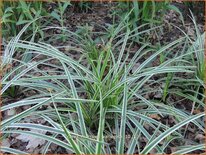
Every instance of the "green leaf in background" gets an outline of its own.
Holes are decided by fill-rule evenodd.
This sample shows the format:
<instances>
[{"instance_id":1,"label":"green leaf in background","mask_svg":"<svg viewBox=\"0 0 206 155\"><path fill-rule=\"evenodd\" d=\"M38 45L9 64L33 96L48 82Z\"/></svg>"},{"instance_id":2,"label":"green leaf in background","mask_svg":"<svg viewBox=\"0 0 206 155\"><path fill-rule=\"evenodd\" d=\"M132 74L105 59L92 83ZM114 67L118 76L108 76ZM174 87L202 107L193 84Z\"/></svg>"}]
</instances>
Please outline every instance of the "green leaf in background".
<instances>
[{"instance_id":1,"label":"green leaf in background","mask_svg":"<svg viewBox=\"0 0 206 155\"><path fill-rule=\"evenodd\" d=\"M56 11L52 11L52 13L50 15L59 21L61 21L61 17L60 16Z\"/></svg>"}]
</instances>

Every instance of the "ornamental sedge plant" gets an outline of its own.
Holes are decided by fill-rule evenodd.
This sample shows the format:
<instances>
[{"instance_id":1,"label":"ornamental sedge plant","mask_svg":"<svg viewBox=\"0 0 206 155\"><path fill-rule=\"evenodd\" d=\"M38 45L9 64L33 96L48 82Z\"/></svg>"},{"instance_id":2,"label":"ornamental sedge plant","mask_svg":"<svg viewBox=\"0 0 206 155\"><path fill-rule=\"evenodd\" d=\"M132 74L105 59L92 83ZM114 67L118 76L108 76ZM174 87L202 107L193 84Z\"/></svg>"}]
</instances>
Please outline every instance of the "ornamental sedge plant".
<instances>
[{"instance_id":1,"label":"ornamental sedge plant","mask_svg":"<svg viewBox=\"0 0 206 155\"><path fill-rule=\"evenodd\" d=\"M5 54L2 59L10 60L10 63L18 62L16 66L4 74L2 81L3 86L1 93L4 94L6 90L13 86L18 86L23 87L25 91L34 90L36 93L29 97L16 102L4 104L1 108L2 112L14 108L27 105L31 106L30 108L2 121L1 130L5 137L12 133L31 135L46 140L46 144L43 150L43 154L47 153L50 145L53 143L77 154L106 154L110 153L121 154L126 153L131 154L136 153L136 149L142 154L148 154L153 148L158 153L165 153L167 147L172 140L183 138L183 134L178 129L189 123L193 123L203 132L205 127L200 123L200 119L204 116L204 112L193 116L172 106L145 98L142 89L153 80L150 79L155 75L173 73L181 73L194 74L196 67L186 59L193 51L179 55L165 61L158 66L151 65L155 58L163 52L169 52L179 45L184 44L186 37L181 38L155 51L147 44L143 44L135 53L132 59L127 63L130 49L133 43L133 38L153 30L154 28L142 31L136 31L139 27L133 30L129 29L129 24L123 20L112 32L108 42L103 42L103 48L98 49L91 38L86 38L64 29L64 33L67 33L68 37L72 43L69 52L75 51L81 53L87 65L82 65L80 60L74 59L62 52L57 48L45 43L20 40L20 36L11 40L6 49L5 53L10 53L12 49L14 53L21 52L22 56L31 52L33 56L27 63L21 60L13 57L11 53L9 57ZM170 128L162 123L150 117L151 114L156 114L161 116L170 115L176 118L177 124ZM31 123L22 123L27 116L32 116L46 121L50 125ZM140 150L138 139L141 136L145 137L148 142L144 148ZM179 152L190 152L196 149L204 149L203 145L197 145L187 149L179 150ZM11 153L25 153L12 148L3 147L0 150ZM36 129L46 131L49 135L23 130L21 129ZM114 136L115 145L115 149L111 148L110 143L106 137ZM134 68L137 63L149 52L151 53L149 57L141 63L138 67ZM130 132L129 146L126 150L125 143L128 129ZM151 135L144 125L149 125L155 132ZM43 106L47 106L44 111L39 108ZM158 145L161 141L165 145ZM25 29L30 26L26 24ZM135 110L135 106L140 108ZM43 56L40 60L39 56ZM58 139L60 135L62 139Z\"/></svg>"},{"instance_id":2,"label":"ornamental sedge plant","mask_svg":"<svg viewBox=\"0 0 206 155\"><path fill-rule=\"evenodd\" d=\"M205 70L204 50L205 42L205 32L201 33L198 27L192 12L191 13L191 19L194 25L194 27L195 31L194 36L189 36L188 34L178 27L174 25L177 28L185 35L186 39L182 53L188 54L186 53L193 53L189 55L185 58L187 61L190 61L192 65L196 66L195 73L195 74L190 75L190 79L185 80L185 77L179 76L174 76L174 72L173 74L172 76L174 77L167 77L168 81L166 86L164 90L165 95L164 97L165 99L168 94L174 94L180 96L193 102L192 111L191 109L191 114L195 111L193 110L200 109L198 108L204 109L204 101L205 97L204 92L205 84L204 86Z\"/></svg>"}]
</instances>

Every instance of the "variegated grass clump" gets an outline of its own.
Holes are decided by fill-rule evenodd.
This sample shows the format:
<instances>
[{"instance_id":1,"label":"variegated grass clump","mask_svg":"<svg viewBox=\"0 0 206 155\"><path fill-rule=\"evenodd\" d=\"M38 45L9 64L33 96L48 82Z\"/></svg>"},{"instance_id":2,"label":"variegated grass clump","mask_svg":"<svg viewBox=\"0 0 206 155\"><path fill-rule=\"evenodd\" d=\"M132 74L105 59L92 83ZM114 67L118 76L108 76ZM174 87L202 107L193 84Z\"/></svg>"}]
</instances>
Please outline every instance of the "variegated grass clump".
<instances>
[{"instance_id":1,"label":"variegated grass clump","mask_svg":"<svg viewBox=\"0 0 206 155\"><path fill-rule=\"evenodd\" d=\"M3 105L1 111L3 112L9 109L25 106L30 106L29 108L9 118L2 121L1 130L5 137L12 133L24 134L38 137L47 141L42 153L46 154L52 142L74 153L81 154L106 154L110 153L121 154L125 153L132 154L137 152L141 154L147 154L152 150L159 154L165 153L166 149L171 142L176 139L185 139L179 129L187 124L192 122L204 133L204 126L200 120L204 115L204 113L193 115L157 100L150 99L145 97L145 92L150 91L146 89L145 85L149 85L156 82L151 78L155 75L164 75L170 73L174 74L181 73L194 74L197 68L195 63L191 63L188 57L194 54L198 54L199 50L191 50L180 52L170 59L167 59L156 67L151 64L160 54L169 52L188 41L187 36L181 38L162 47L156 51L147 43L142 44L130 61L128 58L130 49L134 43L133 38L139 35L143 35L153 30L154 28L142 31L135 31L141 27L131 30L129 28L129 24L123 21L114 29L108 42L103 42L103 48L98 49L92 39L88 40L68 30L64 29L64 33L68 33L68 39L72 42L71 51L76 51L82 53L82 57L78 60L72 58L58 49L46 43L37 43L36 42L19 40L24 31L29 25L25 26L16 38L11 40L6 49L2 64L17 62L19 64L5 74L2 79L3 87L1 93L4 94L11 86L21 86L25 92L33 89L36 93L29 97L19 101ZM150 117L155 114L161 116L173 116L176 120L176 125L170 127ZM198 149L203 150L205 144L195 144L192 146L181 148L175 153L187 153ZM22 120L29 116L34 116L44 120L50 125L31 123L23 123ZM137 139L142 136L147 139L147 143L142 150ZM47 135L30 131L20 130L25 128L30 130L35 129L46 131L52 135ZM115 145L115 149L111 148L106 138L109 136L114 137ZM25 153L11 148L2 147L2 151L13 153ZM23 53L20 60L12 55L19 52ZM149 125L154 131L151 135L145 125ZM142 58L150 52L150 56L145 60ZM204 106L203 101L198 100L199 106ZM81 65L81 60L86 60L86 65ZM131 137L128 141L125 136L129 133ZM144 61L135 68L136 64L141 60ZM125 146L125 140L129 143L128 149ZM46 106L45 110L40 110L41 106ZM43 55L42 59L38 61L38 57ZM60 134L65 141L59 139ZM158 79L164 82L166 78ZM29 60L24 58L31 56ZM51 63L54 59L56 63ZM163 145L158 144L163 141Z\"/></svg>"}]
</instances>

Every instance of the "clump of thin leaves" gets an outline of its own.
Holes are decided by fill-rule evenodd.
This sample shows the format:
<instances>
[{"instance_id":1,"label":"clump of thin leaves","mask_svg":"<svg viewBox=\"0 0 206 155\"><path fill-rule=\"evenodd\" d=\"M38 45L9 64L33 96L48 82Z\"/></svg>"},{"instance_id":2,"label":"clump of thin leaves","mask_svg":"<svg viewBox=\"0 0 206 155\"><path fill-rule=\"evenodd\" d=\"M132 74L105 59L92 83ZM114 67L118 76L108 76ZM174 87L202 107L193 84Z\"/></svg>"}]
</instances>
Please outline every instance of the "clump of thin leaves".
<instances>
[{"instance_id":1,"label":"clump of thin leaves","mask_svg":"<svg viewBox=\"0 0 206 155\"><path fill-rule=\"evenodd\" d=\"M205 86L204 82L205 76L205 60L204 53L205 47L204 49L205 43L205 32L201 33L196 22L194 17L192 13L191 14L191 19L194 25L194 35L191 36L175 25L176 29L177 28L185 35L186 39L183 48L182 53L186 53L184 54L191 53L185 58L187 61L191 61L192 65L196 66L194 74L192 74L188 76L185 75L181 76L175 76L175 74L173 74L167 77L167 80L165 90L169 95L174 94L183 98L182 100L187 100L192 102L192 107L190 113L193 114L195 110L200 110L198 109L204 110L204 103L205 97L204 92ZM188 78L186 81L185 76Z\"/></svg>"},{"instance_id":2,"label":"clump of thin leaves","mask_svg":"<svg viewBox=\"0 0 206 155\"><path fill-rule=\"evenodd\" d=\"M13 68L5 74L2 79L2 94L12 86L22 86L26 91L35 90L36 93L29 97L19 101L3 105L1 111L28 105L30 108L2 121L1 130L5 137L12 133L31 135L43 139L47 141L42 153L46 154L51 144L53 143L77 154L106 154L110 153L121 154L125 153L130 154L136 153L147 154L155 150L156 153L165 153L167 148L172 141L176 139L183 139L184 136L180 129L189 123L193 123L202 131L204 131L204 125L200 122L205 113L200 113L195 115L191 115L186 112L161 102L149 99L145 97L146 88L144 86L153 83L152 77L155 75L173 73L181 73L194 74L196 70L196 66L187 60L188 56L194 54L194 50L179 54L170 59L166 60L158 66L153 66L152 63L162 52L169 52L178 46L184 44L187 37L181 38L162 47L156 51L147 44L141 45L130 61L129 54L130 49L134 43L132 38L142 34L147 33L153 30L136 31L139 27L130 31L128 24L123 21L114 29L108 42L103 42L103 47L99 49L91 38L88 40L76 34L64 29L64 33L68 33L68 38L72 38L71 45L68 52L78 52L82 53L82 57L78 60L72 58L58 49L46 43L38 43L20 40L19 36L10 41L5 52L11 53L9 57L5 54L3 57L4 62L17 62L18 65ZM164 116L172 116L177 120L176 125L170 127L150 117L153 114ZM48 124L24 123L23 120L29 116L34 116L39 118L45 120ZM33 57L27 62L13 57L13 53L18 53L20 51L23 56L31 52ZM189 149L181 149L176 152L187 153L196 150L204 150L204 145L195 144ZM19 154L23 152L10 148L2 147L1 151ZM144 136L147 142L146 146L142 149L137 139ZM47 135L21 129L36 129L45 131L51 134ZM115 141L115 148L112 148L107 137L113 137L112 141ZM153 134L148 132L146 125L153 129ZM143 57L150 52L150 56L144 61ZM86 61L86 65L81 64L83 60ZM126 138L128 133L131 139ZM45 110L40 109L43 105ZM128 147L124 146L127 141ZM136 64L142 61L138 66Z\"/></svg>"}]
</instances>

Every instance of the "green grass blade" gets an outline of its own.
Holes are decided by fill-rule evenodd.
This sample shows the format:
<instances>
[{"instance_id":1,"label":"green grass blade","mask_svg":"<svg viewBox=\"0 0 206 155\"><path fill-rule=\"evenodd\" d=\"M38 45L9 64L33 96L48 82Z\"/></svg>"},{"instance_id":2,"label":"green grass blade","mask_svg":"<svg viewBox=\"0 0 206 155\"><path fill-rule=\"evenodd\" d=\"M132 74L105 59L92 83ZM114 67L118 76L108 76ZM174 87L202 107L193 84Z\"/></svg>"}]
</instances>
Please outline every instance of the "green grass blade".
<instances>
[{"instance_id":1,"label":"green grass blade","mask_svg":"<svg viewBox=\"0 0 206 155\"><path fill-rule=\"evenodd\" d=\"M167 130L161 134L156 138L148 144L146 145L144 149L141 153L142 154L147 154L160 142L169 135L178 129L187 124L193 121L194 120L204 116L205 115L204 113L200 113L200 114L195 115L188 118L172 127Z\"/></svg>"},{"instance_id":2,"label":"green grass blade","mask_svg":"<svg viewBox=\"0 0 206 155\"><path fill-rule=\"evenodd\" d=\"M100 110L99 125L98 132L97 141L103 141L103 136L104 128L105 124L104 126L105 118L105 111L103 107L102 95L101 88L99 88L100 98ZM97 143L96 148L95 154L102 154L102 151L101 151L103 147L101 143Z\"/></svg>"},{"instance_id":3,"label":"green grass blade","mask_svg":"<svg viewBox=\"0 0 206 155\"><path fill-rule=\"evenodd\" d=\"M13 154L30 154L22 151L20 151L18 150L13 148L5 147L1 146L0 149L1 152L7 152Z\"/></svg>"},{"instance_id":4,"label":"green grass blade","mask_svg":"<svg viewBox=\"0 0 206 155\"><path fill-rule=\"evenodd\" d=\"M205 144L199 144L199 145L185 146L184 147L186 148L182 149L181 149L172 153L173 154L187 154L193 151L200 150L205 150Z\"/></svg>"},{"instance_id":5,"label":"green grass blade","mask_svg":"<svg viewBox=\"0 0 206 155\"><path fill-rule=\"evenodd\" d=\"M58 111L54 102L53 100L53 102L54 107L56 111L56 112L61 124L67 138L66 139L71 145L74 150L76 154L81 154L82 153L79 148L79 147L73 139L70 133L67 128L63 122L61 117ZM53 99L53 97L51 98Z\"/></svg>"},{"instance_id":6,"label":"green grass blade","mask_svg":"<svg viewBox=\"0 0 206 155\"><path fill-rule=\"evenodd\" d=\"M118 146L118 154L122 154L124 153L125 137L126 120L127 106L127 93L128 95L127 91L128 93L127 83L125 83L124 86L124 93L123 100L122 109L121 118L120 133L120 140ZM126 73L124 78L125 80L126 78ZM126 72L126 66L125 68L125 74Z\"/></svg>"}]
</instances>

